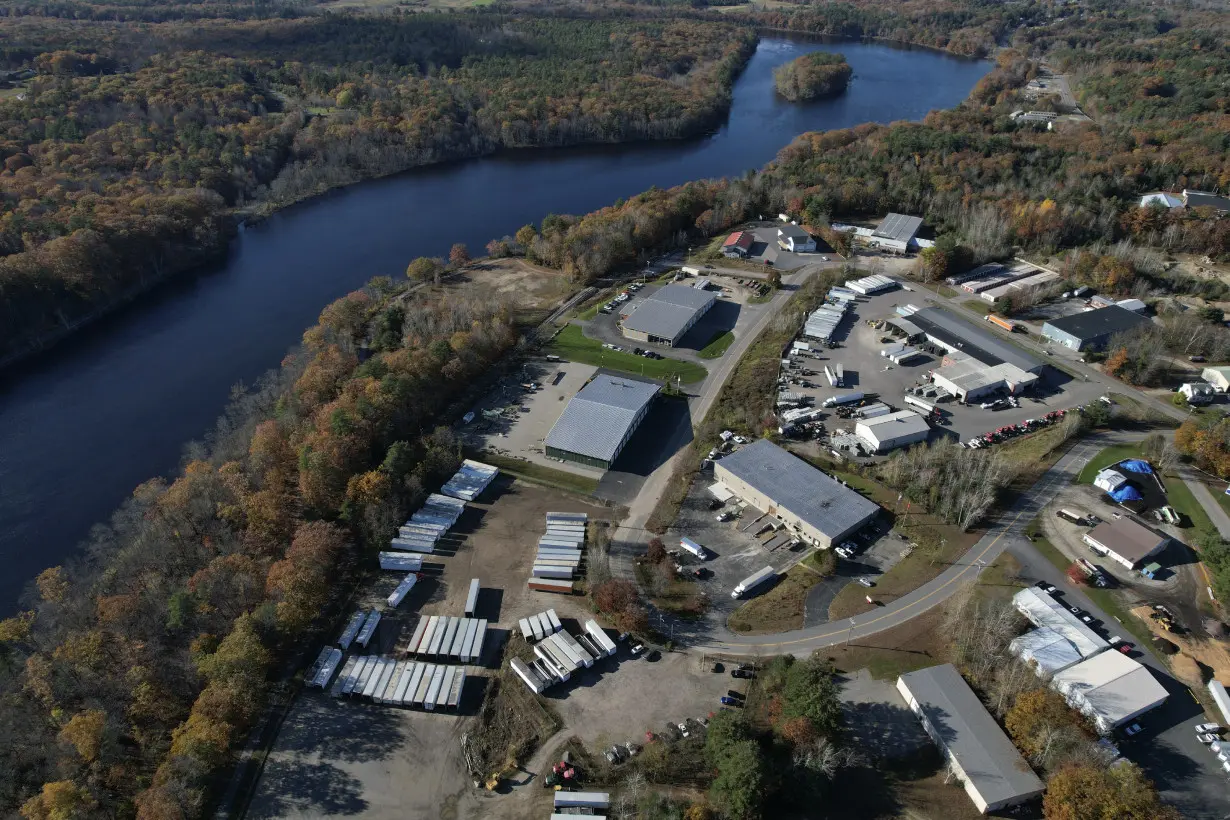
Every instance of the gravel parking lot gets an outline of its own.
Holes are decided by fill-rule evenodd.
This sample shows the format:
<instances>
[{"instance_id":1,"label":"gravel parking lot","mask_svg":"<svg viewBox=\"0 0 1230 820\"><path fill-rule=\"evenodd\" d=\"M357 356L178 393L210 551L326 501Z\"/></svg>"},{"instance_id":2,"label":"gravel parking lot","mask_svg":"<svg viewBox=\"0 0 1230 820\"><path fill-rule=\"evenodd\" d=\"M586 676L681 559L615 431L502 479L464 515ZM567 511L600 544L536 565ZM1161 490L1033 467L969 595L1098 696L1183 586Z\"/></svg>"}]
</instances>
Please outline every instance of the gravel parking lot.
<instances>
[{"instance_id":1,"label":"gravel parking lot","mask_svg":"<svg viewBox=\"0 0 1230 820\"><path fill-rule=\"evenodd\" d=\"M857 391L873 395L900 410L906 389L920 382L927 372L942 365L942 354L930 354L903 365L890 364L879 352L891 342L881 341L889 336L886 330L869 327L868 320L895 318L895 308L902 304L926 305L925 294L898 289L859 300L848 318L840 326L834 339L839 348L819 350L816 357L799 357L801 377L811 383L812 387L792 385L787 389L813 398L817 406L831 396ZM1038 417L1054 409L1067 408L1093 401L1104 392L1098 384L1075 381L1065 373L1054 368L1046 368L1042 383L1032 395L1022 398L1020 407L994 411L950 401L940 404L945 423L932 429L931 440L947 437L965 440L1003 426ZM840 388L829 388L823 372L824 365L842 364L845 374L844 386ZM826 414L823 420L828 430L853 431L856 421ZM801 374L801 370L812 370L814 375Z\"/></svg>"}]
</instances>

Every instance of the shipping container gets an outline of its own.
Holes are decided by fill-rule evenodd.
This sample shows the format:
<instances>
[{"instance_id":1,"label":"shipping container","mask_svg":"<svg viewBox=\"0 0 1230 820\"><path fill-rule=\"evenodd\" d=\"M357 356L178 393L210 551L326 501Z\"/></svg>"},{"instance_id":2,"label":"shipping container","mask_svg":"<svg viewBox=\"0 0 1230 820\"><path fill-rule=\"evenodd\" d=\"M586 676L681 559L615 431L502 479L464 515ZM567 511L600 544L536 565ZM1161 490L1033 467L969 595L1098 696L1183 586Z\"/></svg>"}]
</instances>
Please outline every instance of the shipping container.
<instances>
[{"instance_id":1,"label":"shipping container","mask_svg":"<svg viewBox=\"0 0 1230 820\"><path fill-rule=\"evenodd\" d=\"M546 610L545 613L548 619L552 632L560 631L562 628L561 622L553 608Z\"/></svg>"},{"instance_id":2,"label":"shipping container","mask_svg":"<svg viewBox=\"0 0 1230 820\"><path fill-rule=\"evenodd\" d=\"M554 809L575 807L606 810L610 807L609 793L595 792L575 792L557 791L554 796Z\"/></svg>"},{"instance_id":3,"label":"shipping container","mask_svg":"<svg viewBox=\"0 0 1230 820\"><path fill-rule=\"evenodd\" d=\"M440 626L441 616L432 615L427 617L427 626L422 637L421 641L415 650L416 654L424 655L428 654L432 640Z\"/></svg>"},{"instance_id":4,"label":"shipping container","mask_svg":"<svg viewBox=\"0 0 1230 820\"><path fill-rule=\"evenodd\" d=\"M474 638L470 651L471 663L481 663L484 643L488 628L488 621L485 619L479 619Z\"/></svg>"},{"instance_id":5,"label":"shipping container","mask_svg":"<svg viewBox=\"0 0 1230 820\"><path fill-rule=\"evenodd\" d=\"M527 618L521 618L519 621L519 629L522 636L525 641L530 642L534 641L534 637L532 629Z\"/></svg>"},{"instance_id":6,"label":"shipping container","mask_svg":"<svg viewBox=\"0 0 1230 820\"><path fill-rule=\"evenodd\" d=\"M535 578L548 578L562 580L567 580L573 578L575 574L574 569L570 567L562 567L547 565L540 565L536 564L532 569L532 576Z\"/></svg>"},{"instance_id":7,"label":"shipping container","mask_svg":"<svg viewBox=\"0 0 1230 820\"><path fill-rule=\"evenodd\" d=\"M463 694L466 675L466 669L463 667L457 667L449 696L446 705L448 709L459 710L461 701Z\"/></svg>"},{"instance_id":8,"label":"shipping container","mask_svg":"<svg viewBox=\"0 0 1230 820\"><path fill-rule=\"evenodd\" d=\"M448 656L453 659L460 661L464 660L463 655L465 648L470 625L475 623L473 619L466 618L461 620L456 635L453 640L448 652Z\"/></svg>"},{"instance_id":9,"label":"shipping container","mask_svg":"<svg viewBox=\"0 0 1230 820\"><path fill-rule=\"evenodd\" d=\"M447 666L442 677L441 686L434 703L435 709L443 709L447 707L448 699L451 693L453 680L456 673L459 667L453 666Z\"/></svg>"},{"instance_id":10,"label":"shipping container","mask_svg":"<svg viewBox=\"0 0 1230 820\"><path fill-rule=\"evenodd\" d=\"M396 608L405 598L413 588L417 581L417 576L413 573L408 573L388 597L387 602L390 607Z\"/></svg>"},{"instance_id":11,"label":"shipping container","mask_svg":"<svg viewBox=\"0 0 1230 820\"><path fill-rule=\"evenodd\" d=\"M617 648L615 644L601 627L595 620L591 619L585 623L586 632L605 650L607 655L611 655L615 654Z\"/></svg>"},{"instance_id":12,"label":"shipping container","mask_svg":"<svg viewBox=\"0 0 1230 820\"><path fill-rule=\"evenodd\" d=\"M575 585L571 580L561 579L537 578L531 578L527 583L527 588L534 591L571 595L576 593Z\"/></svg>"},{"instance_id":13,"label":"shipping container","mask_svg":"<svg viewBox=\"0 0 1230 820\"><path fill-rule=\"evenodd\" d=\"M472 619L467 622L467 627L464 641L462 651L461 661L467 663L475 661L480 654L481 647L476 646L479 626L479 621Z\"/></svg>"},{"instance_id":14,"label":"shipping container","mask_svg":"<svg viewBox=\"0 0 1230 820\"><path fill-rule=\"evenodd\" d=\"M406 706L412 706L416 704L416 696L420 688L429 665L420 661L415 668L405 695L402 702ZM420 698L417 702L421 702Z\"/></svg>"},{"instance_id":15,"label":"shipping container","mask_svg":"<svg viewBox=\"0 0 1230 820\"><path fill-rule=\"evenodd\" d=\"M354 670L358 663L358 656L350 656L346 661L341 670L338 674L330 691L331 697L340 697L343 693L344 686L347 681L352 675Z\"/></svg>"},{"instance_id":16,"label":"shipping container","mask_svg":"<svg viewBox=\"0 0 1230 820\"><path fill-rule=\"evenodd\" d=\"M828 407L837 406L856 402L864 398L864 395L861 391L847 394L830 397L823 402L821 406Z\"/></svg>"},{"instance_id":17,"label":"shipping container","mask_svg":"<svg viewBox=\"0 0 1230 820\"><path fill-rule=\"evenodd\" d=\"M412 655L417 654L419 645L426 630L427 624L429 619L426 617L421 617L418 622L413 633L412 637L406 647L406 653Z\"/></svg>"},{"instance_id":18,"label":"shipping container","mask_svg":"<svg viewBox=\"0 0 1230 820\"><path fill-rule=\"evenodd\" d=\"M325 647L321 651L308 676L308 685L323 689L327 687L343 656L342 650L333 647Z\"/></svg>"},{"instance_id":19,"label":"shipping container","mask_svg":"<svg viewBox=\"0 0 1230 820\"><path fill-rule=\"evenodd\" d=\"M342 634L338 640L338 644L343 650L347 650L357 636L366 619L366 615L362 609L353 614Z\"/></svg>"},{"instance_id":20,"label":"shipping container","mask_svg":"<svg viewBox=\"0 0 1230 820\"><path fill-rule=\"evenodd\" d=\"M437 665L434 670L430 685L423 700L423 707L427 710L435 710L435 702L438 697L446 671L446 667L442 665Z\"/></svg>"},{"instance_id":21,"label":"shipping container","mask_svg":"<svg viewBox=\"0 0 1230 820\"><path fill-rule=\"evenodd\" d=\"M390 701L393 705L402 705L405 699L406 693L414 674L414 670L419 664L418 662L410 661L405 663L398 680L397 686Z\"/></svg>"},{"instance_id":22,"label":"shipping container","mask_svg":"<svg viewBox=\"0 0 1230 820\"><path fill-rule=\"evenodd\" d=\"M477 577L471 580L464 611L465 617L473 617L477 605L480 588L480 581Z\"/></svg>"},{"instance_id":23,"label":"shipping container","mask_svg":"<svg viewBox=\"0 0 1230 820\"><path fill-rule=\"evenodd\" d=\"M529 616L530 625L536 642L541 641L548 632L544 630L544 627L539 614Z\"/></svg>"},{"instance_id":24,"label":"shipping container","mask_svg":"<svg viewBox=\"0 0 1230 820\"><path fill-rule=\"evenodd\" d=\"M412 701L412 705L418 707L422 707L426 699L436 672L439 667L434 664L425 664L425 667Z\"/></svg>"},{"instance_id":25,"label":"shipping container","mask_svg":"<svg viewBox=\"0 0 1230 820\"><path fill-rule=\"evenodd\" d=\"M988 314L985 320L1011 332L1016 329L1016 323L993 314Z\"/></svg>"},{"instance_id":26,"label":"shipping container","mask_svg":"<svg viewBox=\"0 0 1230 820\"><path fill-rule=\"evenodd\" d=\"M374 635L381 619L381 613L377 611L373 610L368 615L356 639L360 646L366 648Z\"/></svg>"}]
</instances>

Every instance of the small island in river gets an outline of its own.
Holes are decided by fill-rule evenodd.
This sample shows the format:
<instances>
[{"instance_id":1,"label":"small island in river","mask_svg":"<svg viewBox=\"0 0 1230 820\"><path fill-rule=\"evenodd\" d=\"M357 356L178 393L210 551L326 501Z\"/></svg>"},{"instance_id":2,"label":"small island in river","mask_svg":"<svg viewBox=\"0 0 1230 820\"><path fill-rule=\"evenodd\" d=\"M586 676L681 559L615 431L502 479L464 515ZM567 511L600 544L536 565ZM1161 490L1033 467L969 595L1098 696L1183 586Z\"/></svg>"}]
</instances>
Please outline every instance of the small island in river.
<instances>
[{"instance_id":1,"label":"small island in river","mask_svg":"<svg viewBox=\"0 0 1230 820\"><path fill-rule=\"evenodd\" d=\"M775 69L774 73L776 90L783 96L792 101L807 101L838 95L846 90L852 71L844 56L837 53L813 52L801 56L790 62Z\"/></svg>"}]
</instances>

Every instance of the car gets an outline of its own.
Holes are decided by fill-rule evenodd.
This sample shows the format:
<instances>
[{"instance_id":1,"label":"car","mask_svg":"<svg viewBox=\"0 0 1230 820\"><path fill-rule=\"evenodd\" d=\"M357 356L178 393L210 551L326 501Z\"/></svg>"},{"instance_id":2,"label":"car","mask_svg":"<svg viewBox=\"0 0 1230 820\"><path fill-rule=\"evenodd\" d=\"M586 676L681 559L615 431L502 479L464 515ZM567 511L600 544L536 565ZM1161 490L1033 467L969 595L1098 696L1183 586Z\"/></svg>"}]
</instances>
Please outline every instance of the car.
<instances>
[{"instance_id":1,"label":"car","mask_svg":"<svg viewBox=\"0 0 1230 820\"><path fill-rule=\"evenodd\" d=\"M728 696L723 696L720 700L723 705L730 706L737 706L741 707L743 705L741 701L735 699Z\"/></svg>"},{"instance_id":2,"label":"car","mask_svg":"<svg viewBox=\"0 0 1230 820\"><path fill-rule=\"evenodd\" d=\"M1189 361L1195 363L1203 363L1207 361L1206 357L1198 355L1188 357Z\"/></svg>"},{"instance_id":3,"label":"car","mask_svg":"<svg viewBox=\"0 0 1230 820\"><path fill-rule=\"evenodd\" d=\"M1040 581L1035 584L1035 586L1047 593L1052 594L1058 590L1055 586L1044 581Z\"/></svg>"},{"instance_id":4,"label":"car","mask_svg":"<svg viewBox=\"0 0 1230 820\"><path fill-rule=\"evenodd\" d=\"M1091 624L1095 621L1093 617L1087 613L1086 613L1079 616L1081 621L1087 624Z\"/></svg>"},{"instance_id":5,"label":"car","mask_svg":"<svg viewBox=\"0 0 1230 820\"><path fill-rule=\"evenodd\" d=\"M863 586L870 588L875 586L875 582L865 577L859 577L856 582Z\"/></svg>"},{"instance_id":6,"label":"car","mask_svg":"<svg viewBox=\"0 0 1230 820\"><path fill-rule=\"evenodd\" d=\"M1210 744L1219 741L1220 737L1218 735L1210 733L1196 735L1197 739L1204 744Z\"/></svg>"},{"instance_id":7,"label":"car","mask_svg":"<svg viewBox=\"0 0 1230 820\"><path fill-rule=\"evenodd\" d=\"M725 522L734 518L734 512L729 510L720 513L715 519L719 522Z\"/></svg>"},{"instance_id":8,"label":"car","mask_svg":"<svg viewBox=\"0 0 1230 820\"><path fill-rule=\"evenodd\" d=\"M646 352L641 348L637 347L634 347L633 350L634 355L641 356Z\"/></svg>"},{"instance_id":9,"label":"car","mask_svg":"<svg viewBox=\"0 0 1230 820\"><path fill-rule=\"evenodd\" d=\"M687 727L686 722L679 722L678 727L679 731L682 737L686 738L690 736L690 733Z\"/></svg>"},{"instance_id":10,"label":"car","mask_svg":"<svg viewBox=\"0 0 1230 820\"><path fill-rule=\"evenodd\" d=\"M728 690L727 696L741 700L745 699L744 695L736 690Z\"/></svg>"},{"instance_id":11,"label":"car","mask_svg":"<svg viewBox=\"0 0 1230 820\"><path fill-rule=\"evenodd\" d=\"M756 677L755 672L749 670L739 669L731 670L731 675L733 678L746 679L753 679Z\"/></svg>"},{"instance_id":12,"label":"car","mask_svg":"<svg viewBox=\"0 0 1230 820\"><path fill-rule=\"evenodd\" d=\"M1132 652L1134 647L1131 643L1123 643L1116 647L1117 651L1123 654L1128 655Z\"/></svg>"},{"instance_id":13,"label":"car","mask_svg":"<svg viewBox=\"0 0 1230 820\"><path fill-rule=\"evenodd\" d=\"M1142 731L1142 727L1138 723L1134 723L1124 729L1124 734L1129 737L1136 735Z\"/></svg>"},{"instance_id":14,"label":"car","mask_svg":"<svg viewBox=\"0 0 1230 820\"><path fill-rule=\"evenodd\" d=\"M1223 731L1223 727L1216 723L1203 723L1194 727L1194 730L1198 733L1219 733Z\"/></svg>"},{"instance_id":15,"label":"car","mask_svg":"<svg viewBox=\"0 0 1230 820\"><path fill-rule=\"evenodd\" d=\"M644 645L638 643L633 646L630 651L631 655L635 657L641 653L644 649Z\"/></svg>"}]
</instances>

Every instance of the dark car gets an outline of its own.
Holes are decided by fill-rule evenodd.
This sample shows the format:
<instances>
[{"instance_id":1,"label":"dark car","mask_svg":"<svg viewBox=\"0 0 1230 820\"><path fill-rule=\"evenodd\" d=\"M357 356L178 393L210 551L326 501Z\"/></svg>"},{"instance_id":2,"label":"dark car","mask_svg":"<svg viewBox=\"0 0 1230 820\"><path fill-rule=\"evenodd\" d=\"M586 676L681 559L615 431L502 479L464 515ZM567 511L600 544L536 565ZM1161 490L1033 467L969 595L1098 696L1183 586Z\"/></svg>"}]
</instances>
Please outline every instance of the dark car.
<instances>
[{"instance_id":1,"label":"dark car","mask_svg":"<svg viewBox=\"0 0 1230 820\"><path fill-rule=\"evenodd\" d=\"M727 696L723 696L721 699L721 704L729 706L737 706L741 707L743 705L742 702L734 698Z\"/></svg>"},{"instance_id":2,"label":"dark car","mask_svg":"<svg viewBox=\"0 0 1230 820\"><path fill-rule=\"evenodd\" d=\"M633 350L634 355L640 356L644 354L644 350L636 346Z\"/></svg>"},{"instance_id":3,"label":"dark car","mask_svg":"<svg viewBox=\"0 0 1230 820\"><path fill-rule=\"evenodd\" d=\"M741 669L736 669L731 672L732 677L742 679L755 679L755 674L753 671Z\"/></svg>"},{"instance_id":4,"label":"dark car","mask_svg":"<svg viewBox=\"0 0 1230 820\"><path fill-rule=\"evenodd\" d=\"M736 690L728 690L727 695L730 697L735 698L740 700L744 700L745 696L741 693Z\"/></svg>"}]
</instances>

